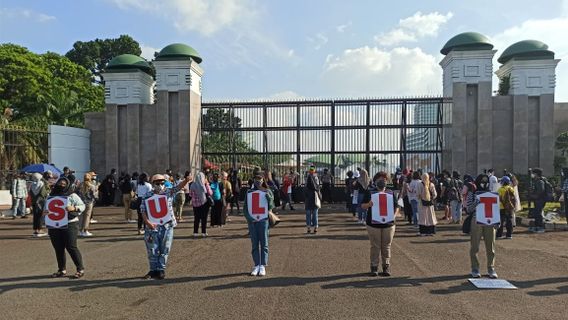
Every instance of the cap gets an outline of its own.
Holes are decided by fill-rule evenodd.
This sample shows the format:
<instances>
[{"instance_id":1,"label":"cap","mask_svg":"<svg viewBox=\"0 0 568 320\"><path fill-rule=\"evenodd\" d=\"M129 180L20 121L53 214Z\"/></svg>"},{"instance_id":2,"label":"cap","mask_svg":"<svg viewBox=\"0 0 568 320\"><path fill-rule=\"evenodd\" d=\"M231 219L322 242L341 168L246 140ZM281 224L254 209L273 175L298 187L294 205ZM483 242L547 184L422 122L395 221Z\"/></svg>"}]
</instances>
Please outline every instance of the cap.
<instances>
[{"instance_id":1,"label":"cap","mask_svg":"<svg viewBox=\"0 0 568 320\"><path fill-rule=\"evenodd\" d=\"M509 184L511 183L511 179L507 176L503 176L501 179L501 183L504 184Z\"/></svg>"},{"instance_id":2,"label":"cap","mask_svg":"<svg viewBox=\"0 0 568 320\"><path fill-rule=\"evenodd\" d=\"M152 182L162 180L166 180L164 176L165 175L160 174L156 174L154 175L153 175L151 180Z\"/></svg>"}]
</instances>

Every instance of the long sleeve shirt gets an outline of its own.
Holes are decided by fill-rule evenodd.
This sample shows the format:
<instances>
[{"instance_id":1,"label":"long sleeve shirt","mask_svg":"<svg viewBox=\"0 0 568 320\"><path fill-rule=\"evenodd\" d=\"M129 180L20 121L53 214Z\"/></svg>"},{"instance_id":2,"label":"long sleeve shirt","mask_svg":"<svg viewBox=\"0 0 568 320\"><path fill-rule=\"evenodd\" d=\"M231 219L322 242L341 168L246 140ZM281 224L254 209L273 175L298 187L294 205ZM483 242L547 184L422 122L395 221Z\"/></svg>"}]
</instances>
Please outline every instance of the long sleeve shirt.
<instances>
[{"instance_id":1,"label":"long sleeve shirt","mask_svg":"<svg viewBox=\"0 0 568 320\"><path fill-rule=\"evenodd\" d=\"M12 189L12 194L14 198L23 198L23 199L27 198L28 193L26 180L19 178L17 178L13 180Z\"/></svg>"},{"instance_id":2,"label":"long sleeve shirt","mask_svg":"<svg viewBox=\"0 0 568 320\"><path fill-rule=\"evenodd\" d=\"M248 193L250 193L258 190L254 189L248 191L247 195L244 200L243 209L244 215L248 223L252 223L257 221L250 214L248 210ZM271 211L274 207L274 196L271 190L267 188L266 193L266 197L268 204L268 210ZM259 220L262 221L267 219L262 219L264 220Z\"/></svg>"}]
</instances>

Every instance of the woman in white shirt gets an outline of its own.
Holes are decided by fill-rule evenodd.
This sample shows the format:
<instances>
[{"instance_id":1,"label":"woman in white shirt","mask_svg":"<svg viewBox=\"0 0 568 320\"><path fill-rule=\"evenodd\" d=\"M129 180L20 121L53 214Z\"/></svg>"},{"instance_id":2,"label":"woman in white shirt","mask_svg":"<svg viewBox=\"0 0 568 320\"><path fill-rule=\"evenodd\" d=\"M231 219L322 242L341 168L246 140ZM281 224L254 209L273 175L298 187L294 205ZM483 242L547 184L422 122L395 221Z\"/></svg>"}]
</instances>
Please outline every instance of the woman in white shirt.
<instances>
[{"instance_id":1,"label":"woman in white shirt","mask_svg":"<svg viewBox=\"0 0 568 320\"><path fill-rule=\"evenodd\" d=\"M143 197L149 193L153 190L152 185L148 182L149 178L147 173L144 172L139 175L138 184L136 188L136 193L137 199L135 204L138 216L137 226L138 230L138 234L141 235L145 233L143 227L144 225L144 221L140 209L140 205Z\"/></svg>"}]
</instances>

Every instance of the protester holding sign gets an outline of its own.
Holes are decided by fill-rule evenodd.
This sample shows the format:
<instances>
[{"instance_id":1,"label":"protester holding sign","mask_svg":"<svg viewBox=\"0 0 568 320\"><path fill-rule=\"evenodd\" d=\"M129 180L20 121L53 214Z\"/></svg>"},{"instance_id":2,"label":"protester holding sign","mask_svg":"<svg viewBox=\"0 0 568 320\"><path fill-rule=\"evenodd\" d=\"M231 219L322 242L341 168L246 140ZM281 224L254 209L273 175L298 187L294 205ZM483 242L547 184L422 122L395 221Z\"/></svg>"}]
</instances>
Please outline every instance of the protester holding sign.
<instances>
[{"instance_id":1,"label":"protester holding sign","mask_svg":"<svg viewBox=\"0 0 568 320\"><path fill-rule=\"evenodd\" d=\"M398 209L391 190L386 190L386 182L384 178L379 176L375 182L365 193L361 207L367 211L366 224L371 244L370 255L370 267L372 276L379 276L378 267L382 256L382 276L391 276L390 269L391 246L395 231L395 217L398 213Z\"/></svg>"},{"instance_id":2,"label":"protester holding sign","mask_svg":"<svg viewBox=\"0 0 568 320\"><path fill-rule=\"evenodd\" d=\"M495 240L496 226L500 223L499 200L498 195L487 191L490 186L478 183L478 194L475 201L476 205L476 209L472 216L471 223L471 245L470 250L471 270L471 277L476 278L481 277L479 266L479 261L477 255L479 250L479 246L482 236L484 240L487 259L487 264L488 274L490 278L498 278L494 268L495 262Z\"/></svg>"},{"instance_id":3,"label":"protester holding sign","mask_svg":"<svg viewBox=\"0 0 568 320\"><path fill-rule=\"evenodd\" d=\"M78 195L70 191L70 182L66 177L60 177L53 187L50 195L47 199L43 213L52 245L55 251L58 267L58 271L51 276L54 277L62 277L66 275L66 258L65 249L69 253L76 267L76 272L72 277L76 279L84 277L84 268L81 254L77 246L77 238L79 230L79 216L85 209L85 205Z\"/></svg>"},{"instance_id":4,"label":"protester holding sign","mask_svg":"<svg viewBox=\"0 0 568 320\"><path fill-rule=\"evenodd\" d=\"M190 182L191 178L188 175L181 183L174 187L170 188L165 187L166 178L162 174L157 174L152 177L153 191L145 195L141 203L140 209L146 227L144 237L148 255L149 265L149 272L143 277L146 279L156 278L161 280L165 278L165 270L174 235L173 229L177 225L173 209L173 201L176 193L180 190L184 188L186 184Z\"/></svg>"},{"instance_id":5,"label":"protester holding sign","mask_svg":"<svg viewBox=\"0 0 568 320\"><path fill-rule=\"evenodd\" d=\"M272 192L264 182L262 175L255 175L252 188L247 193L243 206L244 214L248 224L248 228L252 246L252 255L254 266L250 276L266 276L266 266L268 262L268 256L269 252L268 243L269 212L274 208L274 197Z\"/></svg>"}]
</instances>

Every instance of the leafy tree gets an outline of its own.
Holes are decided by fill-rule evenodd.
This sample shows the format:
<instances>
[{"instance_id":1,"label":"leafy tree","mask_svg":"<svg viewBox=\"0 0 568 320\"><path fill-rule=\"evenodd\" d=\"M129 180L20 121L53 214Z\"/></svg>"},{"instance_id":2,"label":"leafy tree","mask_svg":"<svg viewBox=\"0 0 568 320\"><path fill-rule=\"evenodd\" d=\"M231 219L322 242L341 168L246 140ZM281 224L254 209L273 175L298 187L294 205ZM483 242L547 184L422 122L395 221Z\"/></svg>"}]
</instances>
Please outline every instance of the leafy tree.
<instances>
[{"instance_id":1,"label":"leafy tree","mask_svg":"<svg viewBox=\"0 0 568 320\"><path fill-rule=\"evenodd\" d=\"M500 78L498 90L498 95L507 95L509 94L510 86L510 76L506 76L501 79Z\"/></svg>"},{"instance_id":2,"label":"leafy tree","mask_svg":"<svg viewBox=\"0 0 568 320\"><path fill-rule=\"evenodd\" d=\"M131 37L127 35L122 35L117 38L111 39L97 39L86 42L78 41L73 44L73 48L65 54L67 58L90 71L94 82L102 82L101 72L109 61L114 57L123 54L128 54L141 55L142 52L139 43Z\"/></svg>"},{"instance_id":3,"label":"leafy tree","mask_svg":"<svg viewBox=\"0 0 568 320\"><path fill-rule=\"evenodd\" d=\"M554 159L554 163L555 171L559 171L562 167L566 166L566 159L568 156L568 132L562 132L557 138L555 143L555 147L560 154L558 156L558 152Z\"/></svg>"}]
</instances>

